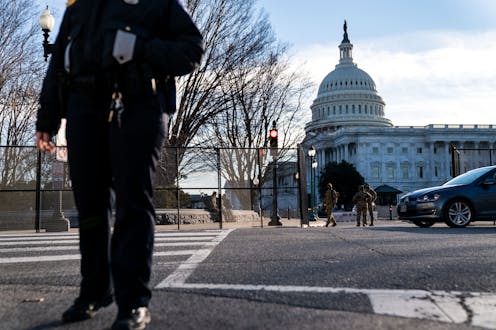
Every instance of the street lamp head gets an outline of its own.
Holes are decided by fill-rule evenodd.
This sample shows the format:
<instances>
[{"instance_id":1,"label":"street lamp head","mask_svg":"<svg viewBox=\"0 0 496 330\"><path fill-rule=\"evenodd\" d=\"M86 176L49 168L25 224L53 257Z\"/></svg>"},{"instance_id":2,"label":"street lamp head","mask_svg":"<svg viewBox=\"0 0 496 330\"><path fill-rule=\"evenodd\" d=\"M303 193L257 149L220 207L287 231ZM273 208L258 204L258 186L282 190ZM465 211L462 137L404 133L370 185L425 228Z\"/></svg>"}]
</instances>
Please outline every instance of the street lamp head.
<instances>
[{"instance_id":1,"label":"street lamp head","mask_svg":"<svg viewBox=\"0 0 496 330\"><path fill-rule=\"evenodd\" d=\"M48 5L45 10L42 13L39 19L39 24L42 30L45 31L50 31L53 29L55 22L54 18L51 14L50 9L49 11Z\"/></svg>"},{"instance_id":2,"label":"street lamp head","mask_svg":"<svg viewBox=\"0 0 496 330\"><path fill-rule=\"evenodd\" d=\"M318 167L318 164L316 160L314 159L312 163L312 168L315 169Z\"/></svg>"},{"instance_id":3,"label":"street lamp head","mask_svg":"<svg viewBox=\"0 0 496 330\"><path fill-rule=\"evenodd\" d=\"M256 186L258 186L259 182L258 178L256 176L253 180L253 184Z\"/></svg>"},{"instance_id":4,"label":"street lamp head","mask_svg":"<svg viewBox=\"0 0 496 330\"><path fill-rule=\"evenodd\" d=\"M310 157L314 157L316 153L316 150L314 146L312 145L308 152L308 156Z\"/></svg>"}]
</instances>

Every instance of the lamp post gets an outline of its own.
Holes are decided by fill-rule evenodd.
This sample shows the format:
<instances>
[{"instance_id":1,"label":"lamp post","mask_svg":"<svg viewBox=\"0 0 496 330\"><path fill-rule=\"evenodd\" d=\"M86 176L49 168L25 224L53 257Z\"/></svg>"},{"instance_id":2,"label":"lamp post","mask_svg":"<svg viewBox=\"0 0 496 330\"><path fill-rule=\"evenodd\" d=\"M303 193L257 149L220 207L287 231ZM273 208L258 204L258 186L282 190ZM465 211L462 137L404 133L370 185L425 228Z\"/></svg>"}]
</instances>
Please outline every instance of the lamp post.
<instances>
[{"instance_id":1,"label":"lamp post","mask_svg":"<svg viewBox=\"0 0 496 330\"><path fill-rule=\"evenodd\" d=\"M44 38L43 45L45 62L46 61L48 60L48 56L52 53L53 48L53 44L50 44L48 40L49 36L49 34L53 28L55 23L54 17L52 16L48 6L47 6L40 16L39 20L39 24L43 32Z\"/></svg>"},{"instance_id":2,"label":"lamp post","mask_svg":"<svg viewBox=\"0 0 496 330\"><path fill-rule=\"evenodd\" d=\"M316 159L313 159L312 163L313 185L312 189L313 197L313 202L312 209L314 220L317 220L318 216L318 214L315 209L316 209L316 201L317 197L316 192L316 170L318 166Z\"/></svg>"},{"instance_id":3,"label":"lamp post","mask_svg":"<svg viewBox=\"0 0 496 330\"><path fill-rule=\"evenodd\" d=\"M317 165L315 161L315 168L314 167L314 158L316 154L316 150L314 146L312 145L310 149L308 151L308 155L310 158L310 162L312 169L310 175L311 182L310 183L310 192L311 194L309 206L310 206L309 219L311 221L317 220L315 219L314 208L314 188L313 190L314 182L314 171L316 167Z\"/></svg>"},{"instance_id":4,"label":"lamp post","mask_svg":"<svg viewBox=\"0 0 496 330\"><path fill-rule=\"evenodd\" d=\"M278 208L277 193L278 195L277 186L277 179L278 157L278 131L276 127L276 121L273 121L272 125L273 125L270 131L269 136L269 140L270 150L272 157L272 192L272 212L271 219L268 224L270 226L281 226L280 217L278 213Z\"/></svg>"},{"instance_id":5,"label":"lamp post","mask_svg":"<svg viewBox=\"0 0 496 330\"><path fill-rule=\"evenodd\" d=\"M69 231L70 227L70 223L63 213L63 191L65 184L65 165L67 153L66 152L65 129L65 121L61 121L61 126L57 135L57 150L56 154L57 162L52 164L52 168L54 179L54 184L56 184L59 190L58 207L54 212L51 219L47 220L45 224L45 228L47 232ZM47 5L47 7L43 11L39 19L39 24L43 32L44 39L43 43L44 57L46 62L53 49L53 44L48 42L49 34L55 25L55 21ZM36 180L40 180L39 176ZM39 196L36 197L38 200Z\"/></svg>"}]
</instances>

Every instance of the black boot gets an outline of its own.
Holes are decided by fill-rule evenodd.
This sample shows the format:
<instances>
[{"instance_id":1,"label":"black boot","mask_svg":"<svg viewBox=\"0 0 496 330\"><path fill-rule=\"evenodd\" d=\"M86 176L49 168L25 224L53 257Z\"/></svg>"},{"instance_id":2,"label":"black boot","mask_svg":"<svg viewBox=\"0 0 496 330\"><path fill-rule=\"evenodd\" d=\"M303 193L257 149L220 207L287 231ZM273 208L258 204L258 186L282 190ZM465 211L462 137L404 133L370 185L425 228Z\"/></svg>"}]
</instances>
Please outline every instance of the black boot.
<instances>
[{"instance_id":1,"label":"black boot","mask_svg":"<svg viewBox=\"0 0 496 330\"><path fill-rule=\"evenodd\" d=\"M138 330L145 329L148 323L150 323L151 319L150 313L147 307L141 307L134 309L128 313L121 314L120 311L117 318L113 324L110 330L129 330L127 329Z\"/></svg>"},{"instance_id":2,"label":"black boot","mask_svg":"<svg viewBox=\"0 0 496 330\"><path fill-rule=\"evenodd\" d=\"M113 302L113 298L111 294L105 296L101 299L94 301L90 301L83 299L79 297L74 301L73 305L64 312L62 316L62 320L64 323L75 322L84 320L92 318L100 308L105 307L109 305Z\"/></svg>"}]
</instances>

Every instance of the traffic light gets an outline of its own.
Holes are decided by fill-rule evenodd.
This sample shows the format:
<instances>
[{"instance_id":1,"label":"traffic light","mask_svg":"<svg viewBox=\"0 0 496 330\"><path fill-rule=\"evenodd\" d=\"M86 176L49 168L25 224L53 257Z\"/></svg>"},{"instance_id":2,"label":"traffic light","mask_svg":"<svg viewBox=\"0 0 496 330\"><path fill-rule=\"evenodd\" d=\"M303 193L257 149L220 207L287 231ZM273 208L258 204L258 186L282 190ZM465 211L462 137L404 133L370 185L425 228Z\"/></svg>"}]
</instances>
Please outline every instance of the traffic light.
<instances>
[{"instance_id":1,"label":"traffic light","mask_svg":"<svg viewBox=\"0 0 496 330\"><path fill-rule=\"evenodd\" d=\"M270 131L269 136L270 148L278 148L278 131L276 128L272 128Z\"/></svg>"}]
</instances>

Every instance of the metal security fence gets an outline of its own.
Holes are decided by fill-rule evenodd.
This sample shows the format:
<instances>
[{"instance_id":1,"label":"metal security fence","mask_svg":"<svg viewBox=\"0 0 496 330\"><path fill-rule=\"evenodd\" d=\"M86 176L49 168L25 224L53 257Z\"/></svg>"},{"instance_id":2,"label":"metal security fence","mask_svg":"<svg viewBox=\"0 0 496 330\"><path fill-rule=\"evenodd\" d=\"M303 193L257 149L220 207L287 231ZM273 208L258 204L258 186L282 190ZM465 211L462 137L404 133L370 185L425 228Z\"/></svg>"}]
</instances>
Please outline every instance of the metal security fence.
<instances>
[{"instance_id":1,"label":"metal security fence","mask_svg":"<svg viewBox=\"0 0 496 330\"><path fill-rule=\"evenodd\" d=\"M187 148L169 147L163 149L154 184L154 204L156 211L156 224L170 226L178 229L190 225L202 225L202 228L216 228L244 226L262 226L273 224L281 219L292 219L305 221L306 199L304 176L304 161L299 161L298 149L275 150L268 148L205 148L195 147ZM0 146L0 230L33 229L37 231L48 228L51 222L67 219L72 227L78 227L78 217L73 199L67 163L57 160L56 154L41 154L34 146ZM66 150L59 148L58 153Z\"/></svg>"}]
</instances>

